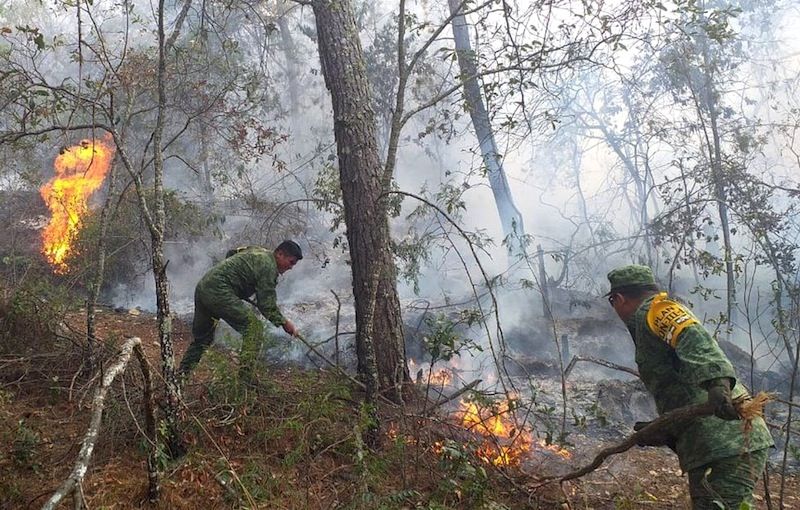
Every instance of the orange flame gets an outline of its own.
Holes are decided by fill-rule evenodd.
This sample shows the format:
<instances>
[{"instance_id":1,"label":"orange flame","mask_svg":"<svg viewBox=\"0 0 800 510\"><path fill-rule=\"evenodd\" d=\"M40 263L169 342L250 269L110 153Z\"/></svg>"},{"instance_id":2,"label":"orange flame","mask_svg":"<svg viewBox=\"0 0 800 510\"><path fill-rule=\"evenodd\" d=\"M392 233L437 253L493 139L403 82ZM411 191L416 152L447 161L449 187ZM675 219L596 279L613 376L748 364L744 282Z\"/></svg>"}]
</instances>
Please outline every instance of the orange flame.
<instances>
[{"instance_id":1,"label":"orange flame","mask_svg":"<svg viewBox=\"0 0 800 510\"><path fill-rule=\"evenodd\" d=\"M65 260L71 249L71 245L88 210L88 199L101 185L110 167L115 151L109 141L83 140L80 144L64 149L54 161L56 176L40 188L40 193L51 211L51 220L43 232L43 254L56 268L56 272L64 272L68 269Z\"/></svg>"},{"instance_id":2,"label":"orange flame","mask_svg":"<svg viewBox=\"0 0 800 510\"><path fill-rule=\"evenodd\" d=\"M453 373L450 368L443 368L432 370L425 366L418 369L416 362L412 359L408 358L407 362L412 378L419 369L423 375L427 377L427 384L434 386L449 386L453 380ZM421 377L418 382L424 385L424 381Z\"/></svg>"},{"instance_id":3,"label":"orange flame","mask_svg":"<svg viewBox=\"0 0 800 510\"><path fill-rule=\"evenodd\" d=\"M511 412L509 401L501 403L497 408L479 408L476 403L461 401L460 419L462 426L486 438L476 452L477 456L485 462L498 466L514 466L519 465L523 457L530 451L535 443L538 447L556 454L564 458L570 458L570 452L555 445L549 445L543 440L534 440L532 433L523 429L519 431L510 416Z\"/></svg>"}]
</instances>

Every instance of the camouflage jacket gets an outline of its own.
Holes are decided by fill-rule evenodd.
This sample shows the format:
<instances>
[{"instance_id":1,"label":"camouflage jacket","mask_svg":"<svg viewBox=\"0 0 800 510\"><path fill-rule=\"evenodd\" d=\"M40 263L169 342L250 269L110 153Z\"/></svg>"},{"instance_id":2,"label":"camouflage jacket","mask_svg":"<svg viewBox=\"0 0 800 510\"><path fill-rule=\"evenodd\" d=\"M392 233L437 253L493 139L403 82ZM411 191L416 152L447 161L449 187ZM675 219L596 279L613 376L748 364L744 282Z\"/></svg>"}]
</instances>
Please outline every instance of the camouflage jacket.
<instances>
[{"instance_id":1,"label":"camouflage jacket","mask_svg":"<svg viewBox=\"0 0 800 510\"><path fill-rule=\"evenodd\" d=\"M278 273L274 253L262 247L248 247L233 254L219 263L206 273L197 285L198 291L210 296L234 293L239 299L248 299L255 293L257 307L264 317L276 326L281 326L287 321L278 309L276 299L276 289Z\"/></svg>"},{"instance_id":2,"label":"camouflage jacket","mask_svg":"<svg viewBox=\"0 0 800 510\"><path fill-rule=\"evenodd\" d=\"M635 357L642 381L654 398L659 414L687 405L707 402L708 394L701 386L704 382L722 377L737 381L733 367L717 343L688 308L668 298L667 294L663 292L645 300L626 323L635 344ZM774 443L762 418L753 419L751 430L745 434L742 421L727 421L711 416L697 419L673 433L676 439L676 449L682 470L688 471L718 459L770 447ZM732 397L737 398L748 391L736 381L732 386Z\"/></svg>"}]
</instances>

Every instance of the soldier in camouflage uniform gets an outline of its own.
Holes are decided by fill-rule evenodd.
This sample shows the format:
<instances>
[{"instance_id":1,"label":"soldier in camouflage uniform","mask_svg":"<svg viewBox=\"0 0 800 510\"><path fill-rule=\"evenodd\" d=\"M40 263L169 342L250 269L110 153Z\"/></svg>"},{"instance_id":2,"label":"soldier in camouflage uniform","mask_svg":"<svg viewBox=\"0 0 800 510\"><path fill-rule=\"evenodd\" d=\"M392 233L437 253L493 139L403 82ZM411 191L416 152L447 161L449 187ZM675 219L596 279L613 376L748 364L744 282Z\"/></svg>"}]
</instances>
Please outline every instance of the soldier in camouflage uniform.
<instances>
[{"instance_id":1,"label":"soldier in camouflage uniform","mask_svg":"<svg viewBox=\"0 0 800 510\"><path fill-rule=\"evenodd\" d=\"M294 324L282 315L276 304L276 293L277 277L292 268L302 257L302 251L294 241L284 241L272 252L257 246L249 246L229 251L226 259L211 268L196 285L194 317L192 328L193 339L180 364L179 373L184 379L199 361L206 349L212 343L218 319L222 319L240 334L244 334L254 317L248 306L242 302L255 294L257 307L263 316L276 326L282 326L285 332L293 336L298 334ZM243 354L246 347L243 343Z\"/></svg>"},{"instance_id":2,"label":"soldier in camouflage uniform","mask_svg":"<svg viewBox=\"0 0 800 510\"><path fill-rule=\"evenodd\" d=\"M739 510L741 503L751 503L753 489L766 464L769 448L774 444L762 418L753 420L751 429L746 433L731 400L746 395L747 391L737 380L731 364L716 342L687 307L669 298L666 292L659 292L651 268L639 265L630 265L611 271L608 275L612 290L607 294L610 303L629 330L635 344L635 357L642 381L653 397L660 414L688 405L710 402L715 406L715 415L696 419L652 443L639 446L669 446L677 453L682 470L688 473L690 492L693 508L702 510L723 508Z\"/></svg>"}]
</instances>

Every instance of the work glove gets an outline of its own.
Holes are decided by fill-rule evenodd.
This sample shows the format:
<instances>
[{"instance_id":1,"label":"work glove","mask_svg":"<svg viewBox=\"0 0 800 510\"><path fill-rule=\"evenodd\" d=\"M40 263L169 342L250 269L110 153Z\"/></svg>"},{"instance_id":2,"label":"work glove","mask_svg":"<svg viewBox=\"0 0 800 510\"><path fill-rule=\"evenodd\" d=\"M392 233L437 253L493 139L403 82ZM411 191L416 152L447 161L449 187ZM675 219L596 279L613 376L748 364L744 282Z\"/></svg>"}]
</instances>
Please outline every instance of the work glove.
<instances>
[{"instance_id":1,"label":"work glove","mask_svg":"<svg viewBox=\"0 0 800 510\"><path fill-rule=\"evenodd\" d=\"M719 378L711 380L707 383L706 387L708 394L708 403L714 407L714 415L723 420L736 420L740 419L739 415L731 399L731 383L729 378Z\"/></svg>"},{"instance_id":2,"label":"work glove","mask_svg":"<svg viewBox=\"0 0 800 510\"><path fill-rule=\"evenodd\" d=\"M654 447L666 446L675 451L676 439L670 434L665 432L661 432L656 435L641 439L636 445L645 447L649 446ZM633 429L636 433L652 423L653 422L648 421L646 422L635 422Z\"/></svg>"}]
</instances>

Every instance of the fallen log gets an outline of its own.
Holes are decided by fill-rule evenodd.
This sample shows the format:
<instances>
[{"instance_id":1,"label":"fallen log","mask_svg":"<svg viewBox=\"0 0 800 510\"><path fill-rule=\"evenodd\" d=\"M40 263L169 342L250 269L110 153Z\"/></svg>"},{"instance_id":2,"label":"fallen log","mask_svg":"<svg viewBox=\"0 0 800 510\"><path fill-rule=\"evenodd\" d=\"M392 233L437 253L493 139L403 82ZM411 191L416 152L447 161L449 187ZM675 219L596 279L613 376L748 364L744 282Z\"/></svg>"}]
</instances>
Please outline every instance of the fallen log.
<instances>
[{"instance_id":1,"label":"fallen log","mask_svg":"<svg viewBox=\"0 0 800 510\"><path fill-rule=\"evenodd\" d=\"M117 375L123 372L132 354L134 348L141 345L141 341L138 337L128 338L123 345L115 363L106 370L92 400L92 414L88 431L84 437L78 458L69 476L43 506L41 510L54 510L63 498L74 492L81 484L85 476L99 433L106 396L111 385ZM76 507L83 507L80 498L80 490L76 494Z\"/></svg>"}]
</instances>

